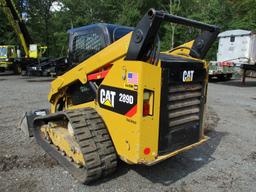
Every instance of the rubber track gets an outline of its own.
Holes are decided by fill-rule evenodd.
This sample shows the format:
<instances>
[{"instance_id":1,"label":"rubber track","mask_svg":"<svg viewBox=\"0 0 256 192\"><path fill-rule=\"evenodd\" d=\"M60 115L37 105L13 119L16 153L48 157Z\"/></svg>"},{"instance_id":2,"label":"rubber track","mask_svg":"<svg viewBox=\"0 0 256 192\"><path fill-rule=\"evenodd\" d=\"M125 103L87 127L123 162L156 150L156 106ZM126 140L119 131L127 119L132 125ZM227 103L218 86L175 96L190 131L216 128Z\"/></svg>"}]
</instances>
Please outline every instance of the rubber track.
<instances>
[{"instance_id":1,"label":"rubber track","mask_svg":"<svg viewBox=\"0 0 256 192\"><path fill-rule=\"evenodd\" d=\"M90 108L80 109L72 111L67 111L67 114L74 130L74 134L77 141L83 154L86 163L87 175L87 180L92 181L102 176L105 176L115 171L117 164L117 158L115 150L112 142L106 127L102 119L99 115L94 109Z\"/></svg>"},{"instance_id":2,"label":"rubber track","mask_svg":"<svg viewBox=\"0 0 256 192\"><path fill-rule=\"evenodd\" d=\"M81 168L74 167L74 163L70 162L68 163L71 165L67 165L67 160L63 155L62 160L59 155L52 155L56 159L77 179L81 182L86 184L99 178L107 175L111 173L116 170L117 164L117 156L113 144L106 127L102 119L99 115L94 109L90 108L85 108L83 109L79 109L61 112L59 112L62 118L67 118L71 124L73 128L74 132L74 136L76 140L79 145L84 157L85 161L85 166ZM54 119L59 121L59 117L55 118L49 118L48 122ZM46 146L45 142L43 145ZM38 143L42 146L42 144ZM44 120L45 123L45 117Z\"/></svg>"}]
</instances>

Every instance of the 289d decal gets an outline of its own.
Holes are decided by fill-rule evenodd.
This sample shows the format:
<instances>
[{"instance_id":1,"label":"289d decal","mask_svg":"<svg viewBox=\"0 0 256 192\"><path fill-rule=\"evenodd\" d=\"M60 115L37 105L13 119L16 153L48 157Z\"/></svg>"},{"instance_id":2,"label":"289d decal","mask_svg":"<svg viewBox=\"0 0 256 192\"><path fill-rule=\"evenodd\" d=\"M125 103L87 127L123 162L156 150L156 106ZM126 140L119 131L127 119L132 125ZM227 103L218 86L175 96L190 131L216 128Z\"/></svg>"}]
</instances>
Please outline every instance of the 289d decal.
<instances>
[{"instance_id":1,"label":"289d decal","mask_svg":"<svg viewBox=\"0 0 256 192\"><path fill-rule=\"evenodd\" d=\"M102 85L101 85L98 92L98 100L100 107L107 109L126 116L131 117L136 114L137 110L137 92L135 91L128 90L119 88Z\"/></svg>"},{"instance_id":2,"label":"289d decal","mask_svg":"<svg viewBox=\"0 0 256 192\"><path fill-rule=\"evenodd\" d=\"M134 97L131 95L127 94L119 93L119 101L124 103L131 104L131 106L134 102Z\"/></svg>"}]
</instances>

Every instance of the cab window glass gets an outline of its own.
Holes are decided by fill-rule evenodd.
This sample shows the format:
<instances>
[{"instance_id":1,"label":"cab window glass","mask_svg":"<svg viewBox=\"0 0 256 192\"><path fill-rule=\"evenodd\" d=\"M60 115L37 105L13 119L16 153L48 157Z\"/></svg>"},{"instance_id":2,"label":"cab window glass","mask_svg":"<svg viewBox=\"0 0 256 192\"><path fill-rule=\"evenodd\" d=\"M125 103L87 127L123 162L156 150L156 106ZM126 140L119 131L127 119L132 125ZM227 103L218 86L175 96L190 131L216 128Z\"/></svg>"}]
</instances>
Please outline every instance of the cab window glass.
<instances>
[{"instance_id":1,"label":"cab window glass","mask_svg":"<svg viewBox=\"0 0 256 192\"><path fill-rule=\"evenodd\" d=\"M76 36L75 35L73 46L73 60L78 63L82 62L83 61L93 55L98 52L106 46L106 44L103 35L100 34L102 33L92 32L94 33L89 33Z\"/></svg>"},{"instance_id":2,"label":"cab window glass","mask_svg":"<svg viewBox=\"0 0 256 192\"><path fill-rule=\"evenodd\" d=\"M113 37L114 41L115 41L119 39L127 34L132 31L134 31L132 29L124 28L117 28L114 32L114 39Z\"/></svg>"},{"instance_id":3,"label":"cab window glass","mask_svg":"<svg viewBox=\"0 0 256 192\"><path fill-rule=\"evenodd\" d=\"M0 57L7 57L7 48L5 47L0 47Z\"/></svg>"}]
</instances>

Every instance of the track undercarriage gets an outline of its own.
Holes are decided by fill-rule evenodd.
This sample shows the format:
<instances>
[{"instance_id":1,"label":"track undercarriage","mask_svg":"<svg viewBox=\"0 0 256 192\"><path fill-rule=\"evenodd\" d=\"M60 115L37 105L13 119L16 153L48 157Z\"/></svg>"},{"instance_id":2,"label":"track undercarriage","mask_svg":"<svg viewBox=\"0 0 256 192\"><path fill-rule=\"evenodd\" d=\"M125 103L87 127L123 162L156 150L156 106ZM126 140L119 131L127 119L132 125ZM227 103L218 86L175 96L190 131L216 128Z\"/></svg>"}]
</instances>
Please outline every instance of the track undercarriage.
<instances>
[{"instance_id":1,"label":"track undercarriage","mask_svg":"<svg viewBox=\"0 0 256 192\"><path fill-rule=\"evenodd\" d=\"M35 119L35 124L34 135L39 145L63 166L77 179L83 183L87 183L100 177L112 173L115 169L117 165L117 158L116 153L109 135L104 123L98 114L94 109L89 108L85 109L80 109L68 111L64 111L50 115L39 117Z\"/></svg>"}]
</instances>

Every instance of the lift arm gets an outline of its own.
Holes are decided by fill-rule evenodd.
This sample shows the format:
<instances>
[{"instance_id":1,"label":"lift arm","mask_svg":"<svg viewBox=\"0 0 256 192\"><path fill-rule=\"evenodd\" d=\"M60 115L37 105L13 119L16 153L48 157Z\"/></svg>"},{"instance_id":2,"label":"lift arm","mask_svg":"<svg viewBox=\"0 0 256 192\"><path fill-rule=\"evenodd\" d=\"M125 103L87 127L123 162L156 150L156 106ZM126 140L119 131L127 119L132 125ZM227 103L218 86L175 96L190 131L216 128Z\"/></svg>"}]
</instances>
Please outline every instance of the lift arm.
<instances>
[{"instance_id":1,"label":"lift arm","mask_svg":"<svg viewBox=\"0 0 256 192\"><path fill-rule=\"evenodd\" d=\"M132 35L132 38L130 42L128 52L125 60L136 60L147 61L151 55L148 54L154 45L156 37L160 27L161 21L166 21L187 26L189 26L203 30L202 32L195 40L191 49L194 51L190 51L190 56L195 57L193 58L203 59L211 46L217 37L220 30L217 26L211 25L206 24L201 22L177 16L172 15L161 11L157 11L151 8L144 16L137 25Z\"/></svg>"},{"instance_id":2,"label":"lift arm","mask_svg":"<svg viewBox=\"0 0 256 192\"><path fill-rule=\"evenodd\" d=\"M33 43L32 42L32 40L25 25L20 16L17 9L16 9L13 1L11 0L0 0L0 6L2 7L3 11L7 17L14 30L18 36L18 37L23 48L25 53L25 57L29 58L29 44Z\"/></svg>"}]
</instances>

